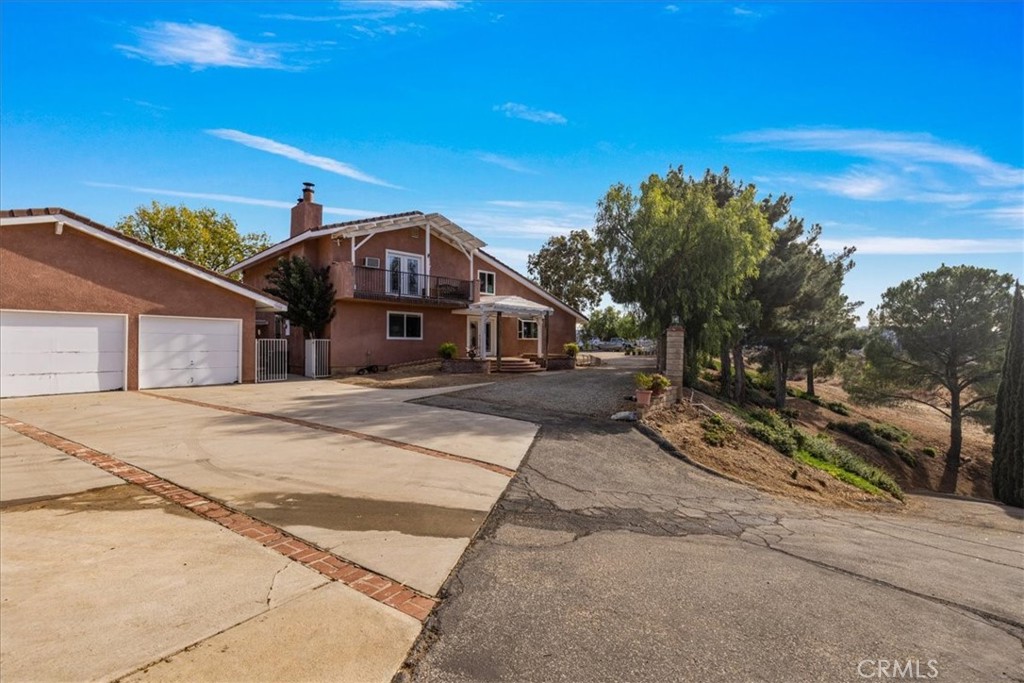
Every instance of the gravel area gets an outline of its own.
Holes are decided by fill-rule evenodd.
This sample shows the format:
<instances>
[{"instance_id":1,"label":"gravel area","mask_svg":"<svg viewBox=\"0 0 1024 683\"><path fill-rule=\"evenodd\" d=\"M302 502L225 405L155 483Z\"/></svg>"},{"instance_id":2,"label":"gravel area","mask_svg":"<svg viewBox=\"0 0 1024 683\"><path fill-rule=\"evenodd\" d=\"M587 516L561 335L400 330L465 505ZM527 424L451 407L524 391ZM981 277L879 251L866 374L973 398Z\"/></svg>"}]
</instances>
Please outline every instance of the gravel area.
<instances>
[{"instance_id":1,"label":"gravel area","mask_svg":"<svg viewBox=\"0 0 1024 683\"><path fill-rule=\"evenodd\" d=\"M635 387L633 377L637 371L653 371L655 359L649 356L625 356L620 353L597 354L603 361L601 366L578 368L573 370L525 374L512 380L446 394L448 398L482 402L499 409L503 406L535 412L578 415L607 418L616 411L633 409L635 404L623 398L632 395Z\"/></svg>"}]
</instances>

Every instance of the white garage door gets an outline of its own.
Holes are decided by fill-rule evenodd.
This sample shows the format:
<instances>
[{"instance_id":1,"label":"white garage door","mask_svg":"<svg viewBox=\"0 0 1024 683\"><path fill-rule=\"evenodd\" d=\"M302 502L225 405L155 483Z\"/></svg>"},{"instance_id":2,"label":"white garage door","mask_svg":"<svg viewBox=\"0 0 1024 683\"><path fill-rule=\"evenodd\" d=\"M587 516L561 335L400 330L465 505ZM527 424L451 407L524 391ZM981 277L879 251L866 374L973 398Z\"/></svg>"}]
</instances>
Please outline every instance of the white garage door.
<instances>
[{"instance_id":1,"label":"white garage door","mask_svg":"<svg viewBox=\"0 0 1024 683\"><path fill-rule=\"evenodd\" d=\"M39 312L0 310L0 396L6 397L90 392L122 389L125 385L126 316L122 315Z\"/></svg>"},{"instance_id":2,"label":"white garage door","mask_svg":"<svg viewBox=\"0 0 1024 683\"><path fill-rule=\"evenodd\" d=\"M154 316L144 315L139 319L139 389L196 385L230 384L240 381L241 351L240 347L241 319L197 318Z\"/></svg>"}]
</instances>

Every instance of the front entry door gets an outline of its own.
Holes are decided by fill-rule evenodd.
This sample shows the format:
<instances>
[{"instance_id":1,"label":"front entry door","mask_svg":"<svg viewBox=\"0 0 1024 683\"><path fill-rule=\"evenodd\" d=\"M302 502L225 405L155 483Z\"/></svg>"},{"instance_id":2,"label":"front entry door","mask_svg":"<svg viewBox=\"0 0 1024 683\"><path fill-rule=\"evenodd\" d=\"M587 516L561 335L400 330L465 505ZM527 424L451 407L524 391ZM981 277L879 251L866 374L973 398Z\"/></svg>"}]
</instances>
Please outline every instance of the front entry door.
<instances>
[{"instance_id":1,"label":"front entry door","mask_svg":"<svg viewBox=\"0 0 1024 683\"><path fill-rule=\"evenodd\" d=\"M478 344L479 334L479 319L470 319L468 322L467 347L477 349L479 354ZM487 321L484 325L484 353L489 356L494 356L494 340L492 332L493 321Z\"/></svg>"}]
</instances>

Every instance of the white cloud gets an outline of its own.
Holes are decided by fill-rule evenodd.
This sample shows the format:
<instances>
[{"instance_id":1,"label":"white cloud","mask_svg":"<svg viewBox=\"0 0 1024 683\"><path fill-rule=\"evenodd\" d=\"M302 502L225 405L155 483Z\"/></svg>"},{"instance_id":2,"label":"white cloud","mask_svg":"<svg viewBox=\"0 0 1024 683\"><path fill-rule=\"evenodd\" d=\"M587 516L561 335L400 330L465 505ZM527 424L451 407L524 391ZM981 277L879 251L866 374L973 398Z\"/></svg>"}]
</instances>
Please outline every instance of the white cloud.
<instances>
[{"instance_id":1,"label":"white cloud","mask_svg":"<svg viewBox=\"0 0 1024 683\"><path fill-rule=\"evenodd\" d=\"M759 18L761 14L755 11L740 6L736 6L732 8L732 15L749 18Z\"/></svg>"},{"instance_id":2,"label":"white cloud","mask_svg":"<svg viewBox=\"0 0 1024 683\"><path fill-rule=\"evenodd\" d=\"M501 167L514 172L526 174L536 174L537 172L524 166L516 160L496 154L482 152L477 154L477 158L481 161Z\"/></svg>"},{"instance_id":3,"label":"white cloud","mask_svg":"<svg viewBox=\"0 0 1024 683\"><path fill-rule=\"evenodd\" d=\"M669 4L664 7L666 12L672 13L676 13L680 11L680 7L674 4Z\"/></svg>"},{"instance_id":4,"label":"white cloud","mask_svg":"<svg viewBox=\"0 0 1024 683\"><path fill-rule=\"evenodd\" d=\"M148 27L134 29L138 40L137 45L116 45L117 49L129 56L144 59L158 65L186 65L198 70L210 67L259 68L266 69L295 69L284 64L281 57L281 45L260 44L243 40L224 28L207 24L196 23L186 24L170 22L157 22Z\"/></svg>"},{"instance_id":5,"label":"white cloud","mask_svg":"<svg viewBox=\"0 0 1024 683\"><path fill-rule=\"evenodd\" d=\"M579 211L579 206L560 201L544 200L531 200L527 201L519 200L491 200L486 203L492 206L506 208L532 210L541 210L546 211L550 210L563 211Z\"/></svg>"},{"instance_id":6,"label":"white cloud","mask_svg":"<svg viewBox=\"0 0 1024 683\"><path fill-rule=\"evenodd\" d=\"M563 202L547 201L491 200L480 206L472 207L464 211L452 210L453 214L458 213L458 218L452 218L471 231L493 238L546 238L559 234L568 234L571 230L588 228L593 225L594 209L588 206Z\"/></svg>"},{"instance_id":7,"label":"white cloud","mask_svg":"<svg viewBox=\"0 0 1024 683\"><path fill-rule=\"evenodd\" d=\"M820 245L827 252L838 251L849 245L856 245L857 255L922 255L1011 253L1024 251L1024 241L1011 239L969 239L868 236L839 239L820 239Z\"/></svg>"},{"instance_id":8,"label":"white cloud","mask_svg":"<svg viewBox=\"0 0 1024 683\"><path fill-rule=\"evenodd\" d=\"M892 163L911 169L907 164L926 164L952 167L972 173L980 185L1009 187L1024 184L1024 169L1016 168L993 160L976 151L961 145L944 142L926 133L890 132L868 129L812 128L770 129L740 133L725 137L730 141L759 144L789 150L831 152Z\"/></svg>"},{"instance_id":9,"label":"white cloud","mask_svg":"<svg viewBox=\"0 0 1024 683\"><path fill-rule=\"evenodd\" d=\"M285 209L290 209L295 203L284 201L247 197L228 194L196 192L177 190L134 186L119 184L90 181L86 181L82 184L92 187L124 190L136 193L184 198L201 199L211 201ZM381 212L339 207L325 207L323 212L327 214L360 218L381 215Z\"/></svg>"},{"instance_id":10,"label":"white cloud","mask_svg":"<svg viewBox=\"0 0 1024 683\"><path fill-rule=\"evenodd\" d=\"M500 105L493 106L494 111L503 112L507 117L516 118L538 123L563 125L567 123L567 119L562 115L555 112L535 109L523 104L510 102Z\"/></svg>"},{"instance_id":11,"label":"white cloud","mask_svg":"<svg viewBox=\"0 0 1024 683\"><path fill-rule=\"evenodd\" d=\"M366 183L397 189L401 188L365 173L347 163L326 157L315 155L295 147L267 138L252 135L241 131L230 129L213 129L204 131L216 137L234 142L262 151L287 158L300 163Z\"/></svg>"}]
</instances>

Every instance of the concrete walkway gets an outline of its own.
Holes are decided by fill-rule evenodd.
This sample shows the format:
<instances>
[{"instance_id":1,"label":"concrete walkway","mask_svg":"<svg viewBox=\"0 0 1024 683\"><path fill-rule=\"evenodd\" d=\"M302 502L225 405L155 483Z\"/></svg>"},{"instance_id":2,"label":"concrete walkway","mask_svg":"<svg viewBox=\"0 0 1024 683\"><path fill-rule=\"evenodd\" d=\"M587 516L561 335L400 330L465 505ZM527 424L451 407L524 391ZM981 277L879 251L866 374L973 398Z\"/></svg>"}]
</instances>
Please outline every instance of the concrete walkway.
<instances>
[{"instance_id":1,"label":"concrete walkway","mask_svg":"<svg viewBox=\"0 0 1024 683\"><path fill-rule=\"evenodd\" d=\"M426 399L437 406L486 411L542 422L537 441L500 504L442 592L443 602L430 620L401 678L416 681L860 681L909 662L925 677L934 665L940 681L1024 680L1024 524L1020 511L991 503L912 496L908 512L876 515L797 505L703 473L675 459L630 427L580 416L536 412L524 394L511 401L485 388ZM553 404L593 380L581 373L547 386L543 401Z\"/></svg>"},{"instance_id":2,"label":"concrete walkway","mask_svg":"<svg viewBox=\"0 0 1024 683\"><path fill-rule=\"evenodd\" d=\"M1 427L3 604L2 654L4 681L146 678L157 680L389 680L419 632L421 623L393 605L403 584L427 596L437 591L504 488L535 434L535 425L499 417L459 413L402 402L434 392L388 392L354 388L334 382L236 386L153 395L120 392L4 400L0 408L12 426L35 439ZM320 558L339 558L377 573L375 578L345 562L331 565ZM276 538L274 528L290 534L298 544ZM67 453L101 464L117 478Z\"/></svg>"}]
</instances>

